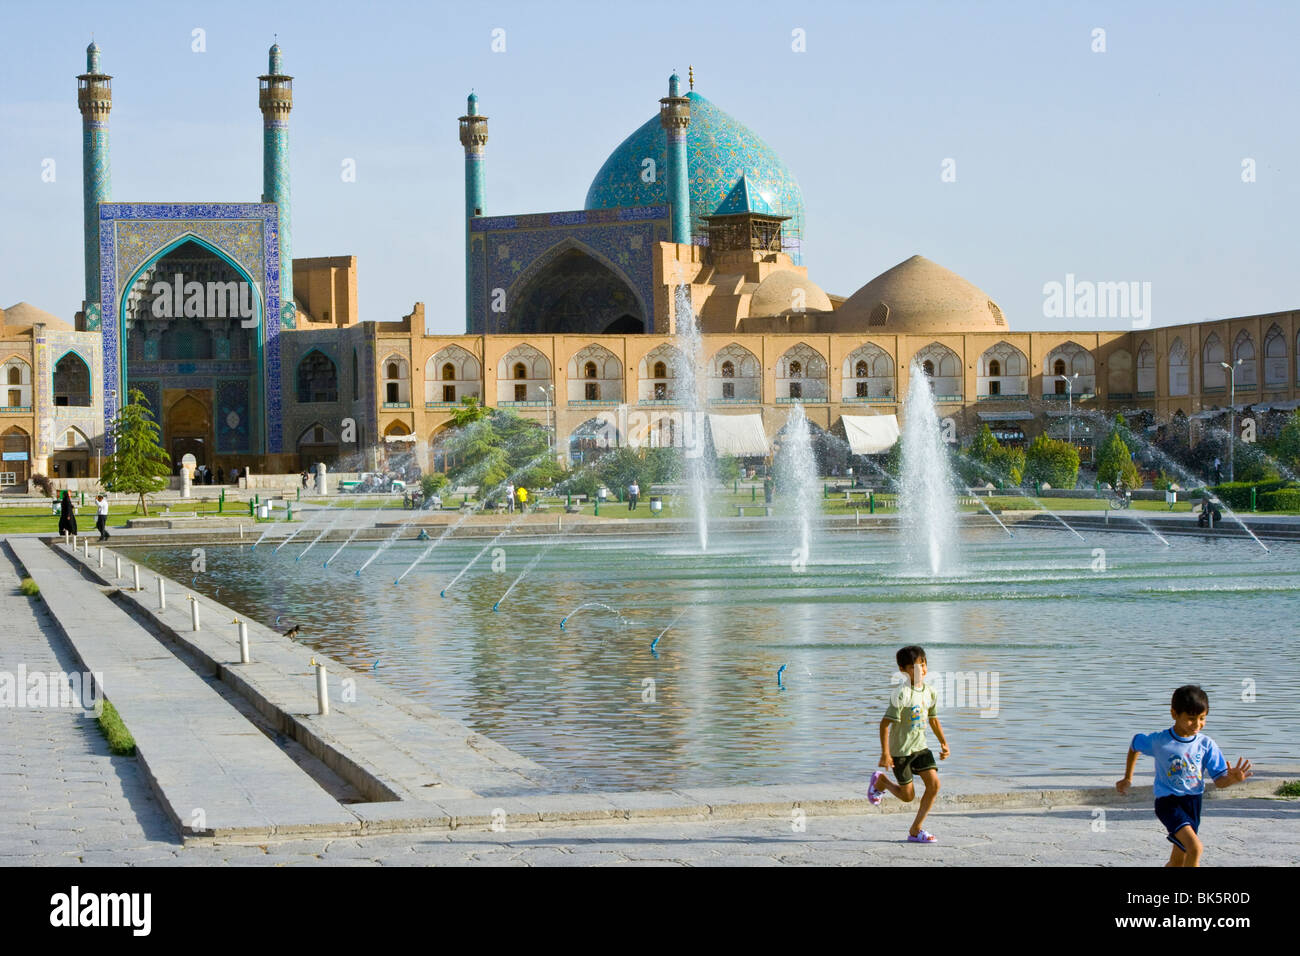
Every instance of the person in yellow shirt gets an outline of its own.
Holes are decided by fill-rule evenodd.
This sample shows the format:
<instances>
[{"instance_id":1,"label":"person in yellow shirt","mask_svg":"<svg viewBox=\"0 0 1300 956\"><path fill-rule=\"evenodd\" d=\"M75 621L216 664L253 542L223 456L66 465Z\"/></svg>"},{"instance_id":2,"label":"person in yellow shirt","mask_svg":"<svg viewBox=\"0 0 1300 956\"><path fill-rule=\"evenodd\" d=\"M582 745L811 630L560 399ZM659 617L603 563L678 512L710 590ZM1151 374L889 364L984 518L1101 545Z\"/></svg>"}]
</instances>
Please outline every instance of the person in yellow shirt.
<instances>
[{"instance_id":1,"label":"person in yellow shirt","mask_svg":"<svg viewBox=\"0 0 1300 956\"><path fill-rule=\"evenodd\" d=\"M516 492L519 504L521 514L526 512L527 508L528 493L525 487L520 485Z\"/></svg>"}]
</instances>

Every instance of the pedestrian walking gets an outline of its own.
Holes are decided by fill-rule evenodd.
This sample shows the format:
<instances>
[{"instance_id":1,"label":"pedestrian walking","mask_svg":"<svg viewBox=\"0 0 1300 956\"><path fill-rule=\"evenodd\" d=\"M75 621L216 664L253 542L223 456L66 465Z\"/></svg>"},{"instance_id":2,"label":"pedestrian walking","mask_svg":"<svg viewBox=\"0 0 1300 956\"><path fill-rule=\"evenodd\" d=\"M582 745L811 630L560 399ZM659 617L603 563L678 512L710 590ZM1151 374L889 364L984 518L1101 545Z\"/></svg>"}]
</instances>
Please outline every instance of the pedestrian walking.
<instances>
[{"instance_id":1,"label":"pedestrian walking","mask_svg":"<svg viewBox=\"0 0 1300 956\"><path fill-rule=\"evenodd\" d=\"M516 489L512 482L507 484L506 491L506 504L508 513L513 513L515 509L515 499Z\"/></svg>"},{"instance_id":2,"label":"pedestrian walking","mask_svg":"<svg viewBox=\"0 0 1300 956\"><path fill-rule=\"evenodd\" d=\"M636 510L638 503L640 490L638 482L634 479L628 487L629 505L628 511Z\"/></svg>"},{"instance_id":3,"label":"pedestrian walking","mask_svg":"<svg viewBox=\"0 0 1300 956\"><path fill-rule=\"evenodd\" d=\"M67 533L75 536L78 532L76 520L76 510L68 491L64 490L60 506L59 534Z\"/></svg>"},{"instance_id":4,"label":"pedestrian walking","mask_svg":"<svg viewBox=\"0 0 1300 956\"><path fill-rule=\"evenodd\" d=\"M97 509L96 527L100 535L99 540L101 542L107 540L110 536L106 528L106 524L109 512L109 504L104 494L99 494L96 499Z\"/></svg>"}]
</instances>

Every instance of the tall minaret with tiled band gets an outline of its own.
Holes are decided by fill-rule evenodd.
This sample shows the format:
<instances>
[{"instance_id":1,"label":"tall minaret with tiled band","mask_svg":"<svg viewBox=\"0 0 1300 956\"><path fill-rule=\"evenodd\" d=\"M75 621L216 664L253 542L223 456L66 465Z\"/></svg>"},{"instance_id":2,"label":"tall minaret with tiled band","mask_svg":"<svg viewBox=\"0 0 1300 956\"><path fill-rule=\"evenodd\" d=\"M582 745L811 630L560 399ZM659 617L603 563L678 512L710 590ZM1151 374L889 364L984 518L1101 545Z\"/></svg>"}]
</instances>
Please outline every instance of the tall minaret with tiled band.
<instances>
[{"instance_id":1,"label":"tall minaret with tiled band","mask_svg":"<svg viewBox=\"0 0 1300 956\"><path fill-rule=\"evenodd\" d=\"M678 74L672 73L669 83L669 96L661 99L660 120L667 137L668 174L667 191L672 210L672 228L671 235L673 243L686 244L691 243L691 231L688 164L687 153L687 129L690 119L690 100L680 94L680 84Z\"/></svg>"},{"instance_id":2,"label":"tall minaret with tiled band","mask_svg":"<svg viewBox=\"0 0 1300 956\"><path fill-rule=\"evenodd\" d=\"M99 329L102 310L100 305L99 204L110 199L111 185L109 143L109 115L112 106L111 77L101 72L100 48L93 42L86 49L86 73L78 76L78 106L83 118L83 186L85 295L83 307L86 317L86 329Z\"/></svg>"},{"instance_id":3,"label":"tall minaret with tiled band","mask_svg":"<svg viewBox=\"0 0 1300 956\"><path fill-rule=\"evenodd\" d=\"M472 217L485 215L485 147L488 140L488 118L478 114L478 98L472 91L467 98L467 114L459 118L459 137L465 153L466 253L466 312L467 330L473 322L470 265L471 254L469 231Z\"/></svg>"},{"instance_id":4,"label":"tall minaret with tiled band","mask_svg":"<svg viewBox=\"0 0 1300 956\"><path fill-rule=\"evenodd\" d=\"M262 203L276 203L279 208L280 320L284 327L293 328L296 322L293 289L291 208L288 117L292 107L292 77L283 73L281 51L277 43L269 49L268 74L259 77L259 104L263 117L263 186Z\"/></svg>"}]
</instances>

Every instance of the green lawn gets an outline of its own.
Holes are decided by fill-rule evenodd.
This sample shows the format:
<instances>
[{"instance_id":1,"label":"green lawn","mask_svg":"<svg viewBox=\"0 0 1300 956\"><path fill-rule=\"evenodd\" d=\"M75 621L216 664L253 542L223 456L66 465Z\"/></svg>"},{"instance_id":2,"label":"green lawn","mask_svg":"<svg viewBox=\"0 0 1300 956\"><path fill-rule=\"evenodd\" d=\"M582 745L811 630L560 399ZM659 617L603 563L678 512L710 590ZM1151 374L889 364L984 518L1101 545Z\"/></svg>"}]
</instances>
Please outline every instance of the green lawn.
<instances>
[{"instance_id":1,"label":"green lawn","mask_svg":"<svg viewBox=\"0 0 1300 956\"><path fill-rule=\"evenodd\" d=\"M35 533L57 533L59 518L57 514L52 514L49 506L30 508L10 508L0 509L0 534ZM110 528L125 526L126 520L131 517L143 517L143 513L129 504L111 504L108 524ZM78 508L77 521L79 534L94 532L96 517L95 508L91 502ZM176 503L172 510L179 512L196 512L200 514L217 514L218 504L214 502L185 501ZM247 514L247 504L229 501L225 510L226 514ZM164 508L156 503L150 502L149 517L161 514Z\"/></svg>"}]
</instances>

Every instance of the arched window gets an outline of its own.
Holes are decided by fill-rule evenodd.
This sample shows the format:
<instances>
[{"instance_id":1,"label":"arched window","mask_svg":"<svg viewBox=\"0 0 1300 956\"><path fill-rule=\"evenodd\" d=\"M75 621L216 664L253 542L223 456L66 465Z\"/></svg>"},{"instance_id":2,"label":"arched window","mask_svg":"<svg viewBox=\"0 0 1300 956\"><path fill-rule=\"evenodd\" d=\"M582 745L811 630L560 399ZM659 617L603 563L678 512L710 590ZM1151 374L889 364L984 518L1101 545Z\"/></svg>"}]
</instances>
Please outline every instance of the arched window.
<instances>
[{"instance_id":1,"label":"arched window","mask_svg":"<svg viewBox=\"0 0 1300 956\"><path fill-rule=\"evenodd\" d=\"M869 377L869 368L868 364L865 360L861 360L856 363L855 370L855 378L865 378Z\"/></svg>"},{"instance_id":2,"label":"arched window","mask_svg":"<svg viewBox=\"0 0 1300 956\"><path fill-rule=\"evenodd\" d=\"M666 378L667 376L667 365L662 361L658 361L654 364L653 371L653 377L657 379Z\"/></svg>"},{"instance_id":3,"label":"arched window","mask_svg":"<svg viewBox=\"0 0 1300 956\"><path fill-rule=\"evenodd\" d=\"M595 363L591 361L587 361L584 366L584 377L591 379L597 378L597 367Z\"/></svg>"},{"instance_id":4,"label":"arched window","mask_svg":"<svg viewBox=\"0 0 1300 956\"><path fill-rule=\"evenodd\" d=\"M923 370L926 375L930 377L934 377L934 364L930 359L923 362Z\"/></svg>"},{"instance_id":5,"label":"arched window","mask_svg":"<svg viewBox=\"0 0 1300 956\"><path fill-rule=\"evenodd\" d=\"M513 367L513 374L515 379L527 379L527 368L524 362L516 362Z\"/></svg>"},{"instance_id":6,"label":"arched window","mask_svg":"<svg viewBox=\"0 0 1300 956\"><path fill-rule=\"evenodd\" d=\"M1057 358L1053 365L1053 375L1065 375L1067 366L1064 359Z\"/></svg>"},{"instance_id":7,"label":"arched window","mask_svg":"<svg viewBox=\"0 0 1300 956\"><path fill-rule=\"evenodd\" d=\"M54 402L55 406L90 406L90 372L87 363L75 352L68 352L56 363L53 375L53 386Z\"/></svg>"},{"instance_id":8,"label":"arched window","mask_svg":"<svg viewBox=\"0 0 1300 956\"><path fill-rule=\"evenodd\" d=\"M723 378L735 378L735 367L733 362L729 361L723 361L721 368L721 373Z\"/></svg>"},{"instance_id":9,"label":"arched window","mask_svg":"<svg viewBox=\"0 0 1300 956\"><path fill-rule=\"evenodd\" d=\"M1001 364L997 359L989 361L989 376L1001 376Z\"/></svg>"},{"instance_id":10,"label":"arched window","mask_svg":"<svg viewBox=\"0 0 1300 956\"><path fill-rule=\"evenodd\" d=\"M10 366L8 373L8 385L22 385L22 378L20 369L15 366Z\"/></svg>"},{"instance_id":11,"label":"arched window","mask_svg":"<svg viewBox=\"0 0 1300 956\"><path fill-rule=\"evenodd\" d=\"M441 372L441 376L444 381L454 381L456 377L454 364L450 363L445 363L442 367Z\"/></svg>"},{"instance_id":12,"label":"arched window","mask_svg":"<svg viewBox=\"0 0 1300 956\"><path fill-rule=\"evenodd\" d=\"M399 367L398 367L397 363L389 362L387 368L387 378L392 379L396 379L400 377Z\"/></svg>"},{"instance_id":13,"label":"arched window","mask_svg":"<svg viewBox=\"0 0 1300 956\"><path fill-rule=\"evenodd\" d=\"M305 355L298 365L297 376L297 388L299 403L328 402L338 401L337 382L337 372L334 362L320 351L313 349Z\"/></svg>"}]
</instances>

